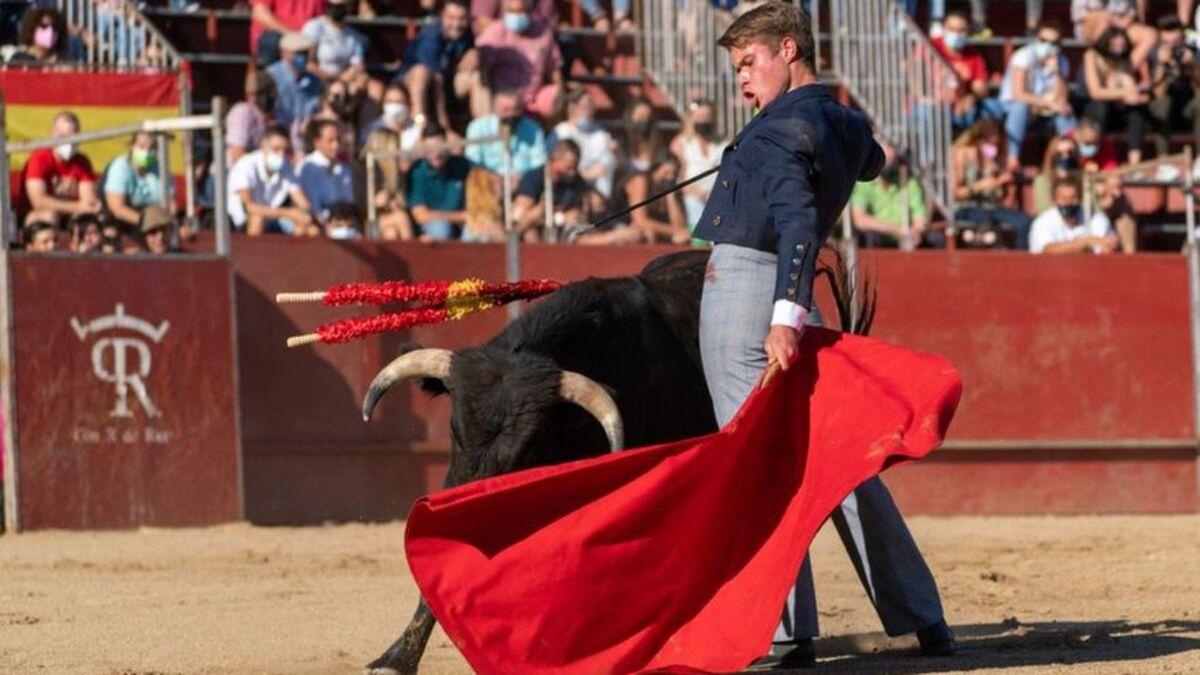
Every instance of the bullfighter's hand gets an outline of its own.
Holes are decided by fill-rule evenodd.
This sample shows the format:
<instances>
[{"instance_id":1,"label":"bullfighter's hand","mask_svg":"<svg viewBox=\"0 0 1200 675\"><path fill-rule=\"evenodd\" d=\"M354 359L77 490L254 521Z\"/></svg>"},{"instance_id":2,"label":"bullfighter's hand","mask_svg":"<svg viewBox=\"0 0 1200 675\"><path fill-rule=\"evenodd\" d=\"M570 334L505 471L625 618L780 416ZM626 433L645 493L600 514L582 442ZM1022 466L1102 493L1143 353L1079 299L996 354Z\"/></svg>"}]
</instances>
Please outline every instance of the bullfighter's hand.
<instances>
[{"instance_id":1,"label":"bullfighter's hand","mask_svg":"<svg viewBox=\"0 0 1200 675\"><path fill-rule=\"evenodd\" d=\"M772 325L764 344L764 348L768 357L768 362L777 364L785 371L789 366L798 349L800 334L796 329L783 325Z\"/></svg>"}]
</instances>

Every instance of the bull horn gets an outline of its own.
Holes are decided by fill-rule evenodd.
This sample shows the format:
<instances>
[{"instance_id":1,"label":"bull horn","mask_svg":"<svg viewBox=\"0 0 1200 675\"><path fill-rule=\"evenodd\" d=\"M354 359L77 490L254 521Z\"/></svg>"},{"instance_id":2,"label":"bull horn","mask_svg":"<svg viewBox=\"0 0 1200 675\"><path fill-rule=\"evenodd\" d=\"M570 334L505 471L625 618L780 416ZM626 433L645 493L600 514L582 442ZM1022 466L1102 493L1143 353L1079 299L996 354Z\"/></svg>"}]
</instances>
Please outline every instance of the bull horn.
<instances>
[{"instance_id":1,"label":"bull horn","mask_svg":"<svg viewBox=\"0 0 1200 675\"><path fill-rule=\"evenodd\" d=\"M624 448L623 423L617 405L605 389L593 380L581 374L569 371L563 371L559 391L560 397L581 407L597 419L602 426L608 439L611 451L618 451Z\"/></svg>"},{"instance_id":2,"label":"bull horn","mask_svg":"<svg viewBox=\"0 0 1200 675\"><path fill-rule=\"evenodd\" d=\"M406 353L396 358L378 373L370 385L362 405L363 421L369 421L377 403L391 386L398 382L415 378L431 378L443 380L449 376L452 351L444 349L424 348Z\"/></svg>"}]
</instances>

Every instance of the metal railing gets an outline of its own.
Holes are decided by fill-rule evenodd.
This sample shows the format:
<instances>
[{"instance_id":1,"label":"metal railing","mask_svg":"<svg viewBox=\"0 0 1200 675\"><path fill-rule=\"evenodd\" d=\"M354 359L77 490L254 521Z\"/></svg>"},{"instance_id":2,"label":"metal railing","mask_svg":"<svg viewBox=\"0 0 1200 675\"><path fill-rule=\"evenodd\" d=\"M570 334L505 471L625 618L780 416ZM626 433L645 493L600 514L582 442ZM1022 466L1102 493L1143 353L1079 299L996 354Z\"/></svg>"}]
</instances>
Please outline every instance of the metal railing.
<instances>
[{"instance_id":1,"label":"metal railing","mask_svg":"<svg viewBox=\"0 0 1200 675\"><path fill-rule=\"evenodd\" d=\"M733 71L726 51L717 47L716 42L726 26L721 25L720 14L707 2L696 0L682 4L677 0L644 0L640 3L641 27L639 48L643 68L681 116L691 100L698 98L708 99L716 105L718 132L725 137L733 137L752 116L752 110L741 101Z\"/></svg>"},{"instance_id":2,"label":"metal railing","mask_svg":"<svg viewBox=\"0 0 1200 675\"><path fill-rule=\"evenodd\" d=\"M951 184L952 120L951 107L957 75L899 4L893 0L823 0L829 3L832 66L841 84L875 123L881 136L908 156L910 166L920 181L928 199L949 218L955 210Z\"/></svg>"},{"instance_id":3,"label":"metal railing","mask_svg":"<svg viewBox=\"0 0 1200 675\"><path fill-rule=\"evenodd\" d=\"M179 53L153 24L127 0L57 0L56 7L65 17L68 24L79 27L84 38L87 54L86 64L98 66L117 67L149 67L173 70L181 67L182 61Z\"/></svg>"}]
</instances>

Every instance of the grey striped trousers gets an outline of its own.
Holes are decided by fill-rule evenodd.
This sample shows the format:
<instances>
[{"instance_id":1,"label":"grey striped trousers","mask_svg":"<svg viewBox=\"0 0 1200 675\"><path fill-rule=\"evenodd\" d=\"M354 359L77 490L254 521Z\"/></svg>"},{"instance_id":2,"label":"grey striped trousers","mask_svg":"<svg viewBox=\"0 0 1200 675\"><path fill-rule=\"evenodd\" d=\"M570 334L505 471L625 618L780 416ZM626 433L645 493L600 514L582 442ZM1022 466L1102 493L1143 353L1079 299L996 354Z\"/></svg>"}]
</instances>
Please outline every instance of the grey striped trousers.
<instances>
[{"instance_id":1,"label":"grey striped trousers","mask_svg":"<svg viewBox=\"0 0 1200 675\"><path fill-rule=\"evenodd\" d=\"M705 376L713 400L717 422L724 427L751 392L768 361L763 346L770 324L776 272L776 255L722 243L714 248L706 275L701 306L700 345ZM883 482L876 476L856 488L832 515L833 522L887 633L894 636L915 632L942 620L942 609L935 581ZM785 643L818 636L818 620L810 561L806 555L775 636L775 643ZM809 316L809 325L821 325L821 316L815 309Z\"/></svg>"}]
</instances>

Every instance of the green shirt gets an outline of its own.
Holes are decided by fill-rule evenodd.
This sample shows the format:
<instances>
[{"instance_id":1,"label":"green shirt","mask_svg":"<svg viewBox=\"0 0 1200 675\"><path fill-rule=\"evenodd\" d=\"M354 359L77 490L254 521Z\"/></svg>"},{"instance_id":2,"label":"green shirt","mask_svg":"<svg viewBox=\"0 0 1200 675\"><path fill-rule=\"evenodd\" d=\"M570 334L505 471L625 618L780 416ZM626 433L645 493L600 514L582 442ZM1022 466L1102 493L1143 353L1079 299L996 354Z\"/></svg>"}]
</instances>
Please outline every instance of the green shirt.
<instances>
[{"instance_id":1,"label":"green shirt","mask_svg":"<svg viewBox=\"0 0 1200 675\"><path fill-rule=\"evenodd\" d=\"M900 186L885 186L881 180L856 184L851 197L851 207L864 209L870 214L890 225L902 225L904 221L904 205L907 197L909 213L913 220L926 217L926 210L922 190L916 178L909 178L907 190Z\"/></svg>"}]
</instances>

